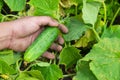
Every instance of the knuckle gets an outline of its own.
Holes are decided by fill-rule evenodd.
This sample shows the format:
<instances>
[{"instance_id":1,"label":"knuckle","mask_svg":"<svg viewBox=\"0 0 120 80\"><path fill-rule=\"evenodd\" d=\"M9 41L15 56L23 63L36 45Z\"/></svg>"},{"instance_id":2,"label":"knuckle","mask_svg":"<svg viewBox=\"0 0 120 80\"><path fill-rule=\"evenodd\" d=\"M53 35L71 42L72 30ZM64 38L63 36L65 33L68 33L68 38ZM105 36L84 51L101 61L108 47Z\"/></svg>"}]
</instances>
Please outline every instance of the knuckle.
<instances>
[{"instance_id":1,"label":"knuckle","mask_svg":"<svg viewBox=\"0 0 120 80\"><path fill-rule=\"evenodd\" d=\"M42 17L48 20L52 20L52 18L48 16L44 16Z\"/></svg>"}]
</instances>

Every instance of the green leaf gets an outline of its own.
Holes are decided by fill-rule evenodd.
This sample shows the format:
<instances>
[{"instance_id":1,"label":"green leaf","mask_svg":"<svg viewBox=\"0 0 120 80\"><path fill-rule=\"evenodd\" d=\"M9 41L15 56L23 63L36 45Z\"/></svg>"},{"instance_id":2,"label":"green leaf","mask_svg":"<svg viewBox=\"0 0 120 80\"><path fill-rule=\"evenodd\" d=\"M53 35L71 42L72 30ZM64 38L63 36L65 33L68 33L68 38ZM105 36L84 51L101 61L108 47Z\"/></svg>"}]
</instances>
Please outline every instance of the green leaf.
<instances>
[{"instance_id":1,"label":"green leaf","mask_svg":"<svg viewBox=\"0 0 120 80\"><path fill-rule=\"evenodd\" d=\"M40 71L36 70L33 70L29 71L21 72L19 76L18 76L16 80L44 80L44 79Z\"/></svg>"},{"instance_id":2,"label":"green leaf","mask_svg":"<svg viewBox=\"0 0 120 80\"><path fill-rule=\"evenodd\" d=\"M19 60L22 58L22 54L19 52L15 53L14 54L14 62L18 61Z\"/></svg>"},{"instance_id":3,"label":"green leaf","mask_svg":"<svg viewBox=\"0 0 120 80\"><path fill-rule=\"evenodd\" d=\"M98 80L120 80L119 72L120 72L119 68L120 66L120 39L118 38L106 38L102 39L99 43L95 44L90 52L91 53L89 53L82 59L80 60L83 61L90 61L90 69L94 74L96 76Z\"/></svg>"},{"instance_id":4,"label":"green leaf","mask_svg":"<svg viewBox=\"0 0 120 80\"><path fill-rule=\"evenodd\" d=\"M83 61L81 62L80 60L77 65L77 75L73 77L73 80L98 80L96 78L90 69L89 64L89 62Z\"/></svg>"},{"instance_id":5,"label":"green leaf","mask_svg":"<svg viewBox=\"0 0 120 80\"><path fill-rule=\"evenodd\" d=\"M32 70L33 69L41 71L42 75L43 75L45 80L60 80L58 79L63 77L61 69L56 65L54 64L49 65L51 66L42 67L35 65L37 66L33 66Z\"/></svg>"},{"instance_id":6,"label":"green leaf","mask_svg":"<svg viewBox=\"0 0 120 80\"><path fill-rule=\"evenodd\" d=\"M40 80L44 80L43 76L40 71L36 70L32 70L30 71L26 71L26 73L33 77L38 78Z\"/></svg>"},{"instance_id":7,"label":"green leaf","mask_svg":"<svg viewBox=\"0 0 120 80\"><path fill-rule=\"evenodd\" d=\"M3 5L3 0L0 0L0 13Z\"/></svg>"},{"instance_id":8,"label":"green leaf","mask_svg":"<svg viewBox=\"0 0 120 80\"><path fill-rule=\"evenodd\" d=\"M1 21L3 17L3 16L0 12L0 23Z\"/></svg>"},{"instance_id":9,"label":"green leaf","mask_svg":"<svg viewBox=\"0 0 120 80\"><path fill-rule=\"evenodd\" d=\"M66 25L69 30L69 32L68 33L63 35L63 36L65 40L66 41L70 41L79 39L87 29L88 26L80 22L78 19L74 18L70 18L70 21L67 21Z\"/></svg>"},{"instance_id":10,"label":"green leaf","mask_svg":"<svg viewBox=\"0 0 120 80\"><path fill-rule=\"evenodd\" d=\"M12 67L7 64L7 63L0 59L0 73L5 74L15 74L16 72Z\"/></svg>"},{"instance_id":11,"label":"green leaf","mask_svg":"<svg viewBox=\"0 0 120 80\"><path fill-rule=\"evenodd\" d=\"M1 59L7 63L9 65L13 64L15 61L14 62L13 50L4 50L0 51L0 59Z\"/></svg>"},{"instance_id":12,"label":"green leaf","mask_svg":"<svg viewBox=\"0 0 120 80\"><path fill-rule=\"evenodd\" d=\"M11 10L12 11L21 11L25 8L26 0L4 0Z\"/></svg>"},{"instance_id":13,"label":"green leaf","mask_svg":"<svg viewBox=\"0 0 120 80\"><path fill-rule=\"evenodd\" d=\"M63 49L62 50L60 54L60 59L59 64L65 64L66 68L68 68L72 66L74 64L76 64L79 59L82 58L82 57L79 52L80 52L80 50L76 48L71 46L72 47L66 47Z\"/></svg>"},{"instance_id":14,"label":"green leaf","mask_svg":"<svg viewBox=\"0 0 120 80\"><path fill-rule=\"evenodd\" d=\"M105 30L104 31L102 35L102 38L107 37L111 38L112 37L116 37L120 38L120 25L114 25L110 27Z\"/></svg>"},{"instance_id":15,"label":"green leaf","mask_svg":"<svg viewBox=\"0 0 120 80\"><path fill-rule=\"evenodd\" d=\"M99 2L91 1L93 2L88 2L85 0L83 0L83 6L82 10L83 16L82 17L85 23L88 24L92 24L94 26L95 23L97 19L97 17L99 10L100 6L101 6Z\"/></svg>"},{"instance_id":16,"label":"green leaf","mask_svg":"<svg viewBox=\"0 0 120 80\"><path fill-rule=\"evenodd\" d=\"M37 15L44 16L50 16L54 18L57 18L58 20L58 16L59 4L59 0L30 0L29 4L33 6L34 8L34 15L35 15L39 16Z\"/></svg>"}]
</instances>

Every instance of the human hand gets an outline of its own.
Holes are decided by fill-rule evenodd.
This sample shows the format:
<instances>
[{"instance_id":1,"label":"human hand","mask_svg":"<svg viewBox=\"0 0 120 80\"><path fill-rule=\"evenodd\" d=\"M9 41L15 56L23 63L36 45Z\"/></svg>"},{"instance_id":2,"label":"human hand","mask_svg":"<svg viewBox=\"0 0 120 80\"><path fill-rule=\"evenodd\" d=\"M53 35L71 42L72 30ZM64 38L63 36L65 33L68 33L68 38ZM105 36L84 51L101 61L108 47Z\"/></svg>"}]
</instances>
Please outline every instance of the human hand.
<instances>
[{"instance_id":1,"label":"human hand","mask_svg":"<svg viewBox=\"0 0 120 80\"><path fill-rule=\"evenodd\" d=\"M30 46L30 45L36 38L44 29L45 26L57 26L63 33L67 33L68 31L68 30L64 25L60 24L55 20L54 20L51 18L47 16L39 16L35 17L26 17L19 19L18 19L14 21L10 21L9 24L11 27L11 40L10 40L8 48L11 49L15 50L16 51L25 51L28 46ZM61 51L62 47L62 46L55 43L54 42L50 48L51 49L58 51ZM43 56L48 58L53 59L55 56L49 52L46 51L44 55L43 53ZM63 38L59 36L57 40L57 41L59 44L63 44L64 43L64 39Z\"/></svg>"}]
</instances>

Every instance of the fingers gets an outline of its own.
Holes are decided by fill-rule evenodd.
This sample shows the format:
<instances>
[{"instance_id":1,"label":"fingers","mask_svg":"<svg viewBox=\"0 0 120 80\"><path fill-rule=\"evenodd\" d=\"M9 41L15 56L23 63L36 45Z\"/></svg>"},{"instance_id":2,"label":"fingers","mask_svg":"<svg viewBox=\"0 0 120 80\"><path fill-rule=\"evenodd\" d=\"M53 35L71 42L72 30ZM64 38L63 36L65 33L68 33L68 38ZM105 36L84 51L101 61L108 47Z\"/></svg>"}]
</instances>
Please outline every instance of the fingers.
<instances>
[{"instance_id":1,"label":"fingers","mask_svg":"<svg viewBox=\"0 0 120 80\"><path fill-rule=\"evenodd\" d=\"M54 50L60 52L62 50L62 46L55 43L53 43L50 48L52 50ZM49 59L54 59L55 57L55 55L53 54L51 54L51 52L46 51L42 56ZM59 43L59 44L63 44L64 42L63 38L60 36L59 36L57 40Z\"/></svg>"},{"instance_id":2,"label":"fingers","mask_svg":"<svg viewBox=\"0 0 120 80\"><path fill-rule=\"evenodd\" d=\"M36 39L38 35L42 32L44 28L42 28L40 29L31 35L31 43Z\"/></svg>"},{"instance_id":3,"label":"fingers","mask_svg":"<svg viewBox=\"0 0 120 80\"><path fill-rule=\"evenodd\" d=\"M36 18L37 21L40 26L47 26L45 25L52 26L58 26L59 24L55 19L54 21L51 17L45 16L39 16L41 17L36 17L37 19Z\"/></svg>"},{"instance_id":4,"label":"fingers","mask_svg":"<svg viewBox=\"0 0 120 80\"><path fill-rule=\"evenodd\" d=\"M62 24L59 24L58 27L63 33L68 33L68 30L66 26Z\"/></svg>"},{"instance_id":5,"label":"fingers","mask_svg":"<svg viewBox=\"0 0 120 80\"><path fill-rule=\"evenodd\" d=\"M49 59L54 59L55 57L55 55L50 52L46 51L42 56ZM61 46L57 44L53 43L51 47L49 48L56 51L61 51L62 50L62 46Z\"/></svg>"},{"instance_id":6,"label":"fingers","mask_svg":"<svg viewBox=\"0 0 120 80\"><path fill-rule=\"evenodd\" d=\"M50 48L52 50L54 50L60 52L62 50L62 46L55 43L53 43ZM49 59L54 59L55 57L55 55L50 52L46 51L42 56ZM59 44L63 44L64 42L64 41L62 37L63 36L58 36L57 40Z\"/></svg>"},{"instance_id":7,"label":"fingers","mask_svg":"<svg viewBox=\"0 0 120 80\"><path fill-rule=\"evenodd\" d=\"M46 25L50 26L57 27L64 33L67 33L68 31L67 27L62 24L60 24L55 20L50 17L46 16L39 16L41 17L37 17L36 21L37 19L37 24L41 26L46 26Z\"/></svg>"},{"instance_id":8,"label":"fingers","mask_svg":"<svg viewBox=\"0 0 120 80\"><path fill-rule=\"evenodd\" d=\"M50 52L46 51L42 56L49 59L54 59L55 57L55 55Z\"/></svg>"},{"instance_id":9,"label":"fingers","mask_svg":"<svg viewBox=\"0 0 120 80\"><path fill-rule=\"evenodd\" d=\"M59 52L60 51L62 50L62 46L55 43L53 43L50 48L51 49Z\"/></svg>"},{"instance_id":10,"label":"fingers","mask_svg":"<svg viewBox=\"0 0 120 80\"><path fill-rule=\"evenodd\" d=\"M59 35L56 41L61 45L64 44L64 40L62 36Z\"/></svg>"}]
</instances>

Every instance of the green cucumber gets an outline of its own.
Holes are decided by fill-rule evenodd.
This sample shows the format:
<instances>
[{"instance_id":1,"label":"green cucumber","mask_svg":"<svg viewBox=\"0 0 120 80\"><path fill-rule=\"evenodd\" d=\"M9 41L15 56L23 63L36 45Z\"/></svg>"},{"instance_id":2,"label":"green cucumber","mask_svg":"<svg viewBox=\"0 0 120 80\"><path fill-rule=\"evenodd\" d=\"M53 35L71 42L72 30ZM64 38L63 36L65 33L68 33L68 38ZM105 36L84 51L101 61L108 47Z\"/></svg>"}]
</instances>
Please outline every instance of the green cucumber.
<instances>
[{"instance_id":1,"label":"green cucumber","mask_svg":"<svg viewBox=\"0 0 120 80\"><path fill-rule=\"evenodd\" d=\"M55 40L57 37L59 33L59 29L54 27L48 27L41 33L40 34L30 46L29 46L24 54L24 60L27 62L31 62L35 60L43 54L51 45Z\"/></svg>"}]
</instances>

